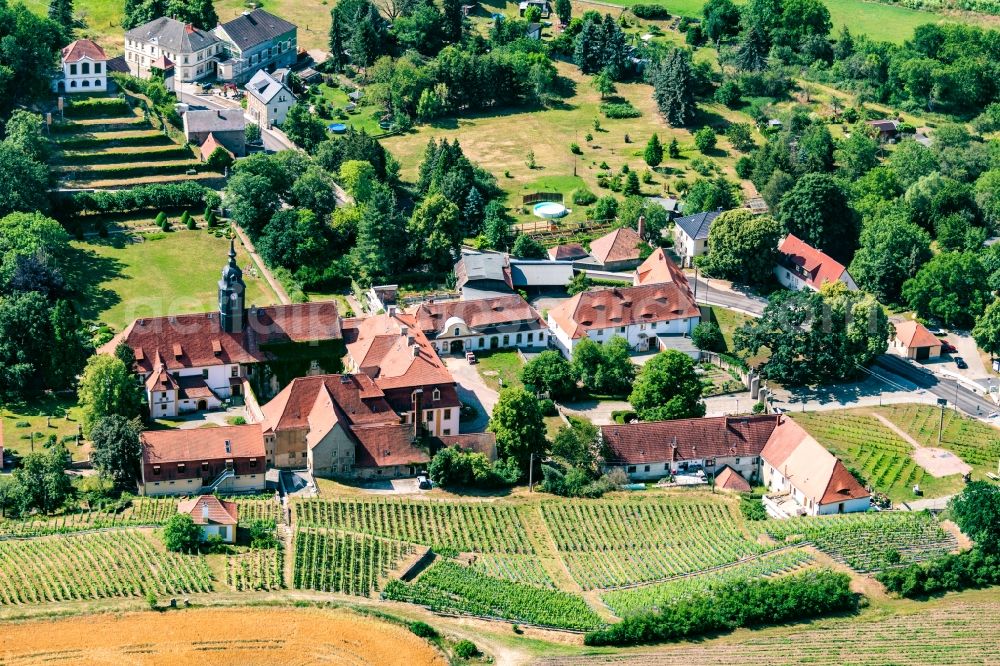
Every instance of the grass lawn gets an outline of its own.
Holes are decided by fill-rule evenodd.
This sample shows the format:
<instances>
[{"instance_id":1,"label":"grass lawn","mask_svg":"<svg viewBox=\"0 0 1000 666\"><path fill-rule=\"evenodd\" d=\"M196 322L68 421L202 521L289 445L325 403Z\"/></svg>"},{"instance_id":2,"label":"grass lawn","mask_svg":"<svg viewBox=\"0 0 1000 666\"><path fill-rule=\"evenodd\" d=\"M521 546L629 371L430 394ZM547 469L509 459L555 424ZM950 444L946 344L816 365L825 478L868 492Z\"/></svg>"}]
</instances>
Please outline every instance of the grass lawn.
<instances>
[{"instance_id":1,"label":"grass lawn","mask_svg":"<svg viewBox=\"0 0 1000 666\"><path fill-rule=\"evenodd\" d=\"M516 351L499 351L497 352L476 352L478 362L476 366L485 383L491 388L498 391L501 389L500 382L502 378L502 387L523 387L519 377L524 364Z\"/></svg>"},{"instance_id":2,"label":"grass lawn","mask_svg":"<svg viewBox=\"0 0 1000 666\"><path fill-rule=\"evenodd\" d=\"M836 455L866 483L885 494L895 503L916 499L912 491L913 484L919 484L925 497L942 497L958 492L964 484L959 474L935 478L917 464L912 457L913 446L864 409L855 409L789 414L824 446ZM892 419L900 427L907 430L903 423Z\"/></svg>"},{"instance_id":3,"label":"grass lawn","mask_svg":"<svg viewBox=\"0 0 1000 666\"><path fill-rule=\"evenodd\" d=\"M380 128L377 116L380 112L375 105L366 105L363 94L361 102L358 106L355 113L348 113L346 119L338 116L324 122L328 124L339 123L347 124L357 130L363 130L372 135L381 135L386 131ZM343 110L350 101L347 93L343 87L332 87L322 83L320 90L324 98L330 102L333 106Z\"/></svg>"},{"instance_id":4,"label":"grass lawn","mask_svg":"<svg viewBox=\"0 0 1000 666\"><path fill-rule=\"evenodd\" d=\"M83 293L80 303L84 319L103 322L118 331L136 318L209 311L217 309L217 283L219 272L227 260L229 241L199 230L193 231L183 229L164 234L114 234L105 239L95 238L72 244L80 252L74 263L80 272L77 278ZM246 304L267 305L276 303L278 299L262 277L254 278L244 273L247 284ZM237 262L245 268L252 260L237 243Z\"/></svg>"},{"instance_id":5,"label":"grass lawn","mask_svg":"<svg viewBox=\"0 0 1000 666\"><path fill-rule=\"evenodd\" d=\"M718 306L709 306L711 311L711 321L715 322L720 328L726 344L726 350L731 353L733 349L733 334L737 328L753 318L741 313Z\"/></svg>"},{"instance_id":6,"label":"grass lawn","mask_svg":"<svg viewBox=\"0 0 1000 666\"><path fill-rule=\"evenodd\" d=\"M7 404L0 409L3 427L2 440L4 448L8 451L24 455L31 452L31 434L34 433L34 446L36 451L40 451L53 434L60 441L77 435L81 417L80 410L72 400L48 394L31 397L28 402L21 404ZM75 440L66 442L67 448L76 460L85 459L89 454L89 445L77 446Z\"/></svg>"}]
</instances>

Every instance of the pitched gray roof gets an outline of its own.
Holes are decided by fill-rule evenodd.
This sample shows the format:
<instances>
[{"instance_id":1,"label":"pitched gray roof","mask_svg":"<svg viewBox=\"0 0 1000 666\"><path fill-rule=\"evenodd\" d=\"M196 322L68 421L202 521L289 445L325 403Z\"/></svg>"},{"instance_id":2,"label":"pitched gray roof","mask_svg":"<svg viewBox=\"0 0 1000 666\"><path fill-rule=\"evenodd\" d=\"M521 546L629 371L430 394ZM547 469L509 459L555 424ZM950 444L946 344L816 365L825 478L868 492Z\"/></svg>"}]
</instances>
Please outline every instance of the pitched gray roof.
<instances>
[{"instance_id":1,"label":"pitched gray roof","mask_svg":"<svg viewBox=\"0 0 1000 666\"><path fill-rule=\"evenodd\" d=\"M259 70L250 80L245 87L247 92L267 105L281 90L286 90L290 96L295 99L291 92L287 87L263 70Z\"/></svg>"},{"instance_id":2,"label":"pitched gray roof","mask_svg":"<svg viewBox=\"0 0 1000 666\"><path fill-rule=\"evenodd\" d=\"M221 132L230 131L243 131L245 127L245 121L242 109L233 109L217 110L202 109L187 111L184 115L184 123L187 133Z\"/></svg>"},{"instance_id":3,"label":"pitched gray roof","mask_svg":"<svg viewBox=\"0 0 1000 666\"><path fill-rule=\"evenodd\" d=\"M681 228L689 237L695 240L702 240L708 238L710 225L719 214L723 213L721 209L713 211L706 211L687 216L682 217L675 219L675 224Z\"/></svg>"},{"instance_id":4,"label":"pitched gray roof","mask_svg":"<svg viewBox=\"0 0 1000 666\"><path fill-rule=\"evenodd\" d=\"M161 48L178 53L192 53L203 49L219 41L212 33L185 24L169 17L161 17L126 32L126 37L133 40L145 42L155 42Z\"/></svg>"},{"instance_id":5,"label":"pitched gray roof","mask_svg":"<svg viewBox=\"0 0 1000 666\"><path fill-rule=\"evenodd\" d=\"M267 41L274 39L297 29L296 25L260 9L256 9L225 23L220 26L240 50L245 50Z\"/></svg>"},{"instance_id":6,"label":"pitched gray roof","mask_svg":"<svg viewBox=\"0 0 1000 666\"><path fill-rule=\"evenodd\" d=\"M496 280L501 282L505 280L504 269L507 263L504 255L489 253L491 254L468 254L463 256L466 276L469 281L488 280Z\"/></svg>"}]
</instances>

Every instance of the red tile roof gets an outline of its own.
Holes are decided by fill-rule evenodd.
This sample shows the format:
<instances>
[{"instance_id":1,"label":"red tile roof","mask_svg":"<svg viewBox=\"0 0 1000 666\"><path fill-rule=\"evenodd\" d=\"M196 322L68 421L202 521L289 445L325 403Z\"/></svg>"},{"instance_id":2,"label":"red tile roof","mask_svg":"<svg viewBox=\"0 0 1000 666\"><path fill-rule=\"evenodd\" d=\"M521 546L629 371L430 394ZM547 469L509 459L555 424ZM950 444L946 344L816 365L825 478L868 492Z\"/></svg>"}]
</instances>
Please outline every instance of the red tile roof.
<instances>
[{"instance_id":1,"label":"red tile roof","mask_svg":"<svg viewBox=\"0 0 1000 666\"><path fill-rule=\"evenodd\" d=\"M178 513L191 515L195 524L200 525L212 524L231 525L238 525L238 505L234 502L220 500L213 495L204 495L189 500L181 501L178 505ZM207 520L205 516L205 508L208 508Z\"/></svg>"},{"instance_id":2,"label":"red tile roof","mask_svg":"<svg viewBox=\"0 0 1000 666\"><path fill-rule=\"evenodd\" d=\"M265 457L264 443L260 424L240 425L211 428L160 430L145 431L141 434L143 464L157 464L243 458L257 458L263 461ZM226 447L226 441L230 442L228 453Z\"/></svg>"},{"instance_id":3,"label":"red tile roof","mask_svg":"<svg viewBox=\"0 0 1000 666\"><path fill-rule=\"evenodd\" d=\"M558 326L572 338L582 338L588 330L600 329L694 317L700 316L700 311L685 283L668 282L630 287L595 290L580 293L551 310L549 314Z\"/></svg>"},{"instance_id":4,"label":"red tile roof","mask_svg":"<svg viewBox=\"0 0 1000 666\"><path fill-rule=\"evenodd\" d=\"M662 248L657 248L636 270L634 282L637 285L671 282L690 288L686 277L682 271L666 254Z\"/></svg>"},{"instance_id":5,"label":"red tile roof","mask_svg":"<svg viewBox=\"0 0 1000 666\"><path fill-rule=\"evenodd\" d=\"M382 392L366 374L350 375L324 375L296 378L268 403L263 406L264 420L261 425L265 433L306 428L312 425L321 426L321 423L311 424L310 417L321 395L328 396L328 400L337 408L328 418L342 419L344 424L399 423L399 418L386 401Z\"/></svg>"},{"instance_id":6,"label":"red tile roof","mask_svg":"<svg viewBox=\"0 0 1000 666\"><path fill-rule=\"evenodd\" d=\"M580 243L570 243L553 247L548 250L549 259L566 261L587 258L589 254Z\"/></svg>"},{"instance_id":7,"label":"red tile roof","mask_svg":"<svg viewBox=\"0 0 1000 666\"><path fill-rule=\"evenodd\" d=\"M704 458L758 456L776 427L778 417L771 414L745 417L715 417L601 426L601 434L608 451L607 461L611 464L640 464L671 461L695 460Z\"/></svg>"},{"instance_id":8,"label":"red tile roof","mask_svg":"<svg viewBox=\"0 0 1000 666\"><path fill-rule=\"evenodd\" d=\"M398 465L423 464L431 461L426 451L414 445L412 441L412 426L398 424L394 425L370 426L354 427L352 431L358 441L355 456L355 467L381 467Z\"/></svg>"},{"instance_id":9,"label":"red tile roof","mask_svg":"<svg viewBox=\"0 0 1000 666\"><path fill-rule=\"evenodd\" d=\"M619 261L638 260L641 255L641 246L645 243L634 229L626 227L614 230L590 243L590 254L602 264Z\"/></svg>"},{"instance_id":10,"label":"red tile roof","mask_svg":"<svg viewBox=\"0 0 1000 666\"><path fill-rule=\"evenodd\" d=\"M805 281L811 286L818 290L825 282L836 282L842 279L846 269L843 265L824 253L812 247L790 233L779 245L779 250L785 262L790 265L800 267L806 274Z\"/></svg>"},{"instance_id":11,"label":"red tile roof","mask_svg":"<svg viewBox=\"0 0 1000 666\"><path fill-rule=\"evenodd\" d=\"M819 504L826 504L867 497L870 495L846 468L841 461L820 444L792 419L783 418L760 454L762 459L781 474L807 498Z\"/></svg>"},{"instance_id":12,"label":"red tile roof","mask_svg":"<svg viewBox=\"0 0 1000 666\"><path fill-rule=\"evenodd\" d=\"M231 157L235 157L232 152L219 143L214 134L215 133L210 132L201 147L199 148L201 159L205 162L209 158L216 149L221 148L228 153Z\"/></svg>"},{"instance_id":13,"label":"red tile roof","mask_svg":"<svg viewBox=\"0 0 1000 666\"><path fill-rule=\"evenodd\" d=\"M218 312L212 312L134 320L125 330L100 349L100 353L113 354L115 346L124 340L136 354L138 370L145 374L154 371L157 356L162 357L166 370L229 364L263 362L274 358L267 350L268 345L292 342L308 342L333 340L342 338L340 319L335 301L262 307L248 310L247 325L243 332L236 334L225 333L221 330Z\"/></svg>"},{"instance_id":14,"label":"red tile roof","mask_svg":"<svg viewBox=\"0 0 1000 666\"><path fill-rule=\"evenodd\" d=\"M920 323L914 320L906 320L899 322L894 322L896 333L896 338L904 345L908 348L940 347L943 343Z\"/></svg>"},{"instance_id":15,"label":"red tile roof","mask_svg":"<svg viewBox=\"0 0 1000 666\"><path fill-rule=\"evenodd\" d=\"M750 484L737 472L732 468L726 465L720 473L715 477L715 488L723 490L728 490L736 492L750 492L751 488Z\"/></svg>"},{"instance_id":16,"label":"red tile roof","mask_svg":"<svg viewBox=\"0 0 1000 666\"><path fill-rule=\"evenodd\" d=\"M73 42L62 49L61 55L63 62L69 63L73 63L85 58L98 62L108 61L108 59L102 48L93 41L86 39L81 39Z\"/></svg>"},{"instance_id":17,"label":"red tile roof","mask_svg":"<svg viewBox=\"0 0 1000 666\"><path fill-rule=\"evenodd\" d=\"M383 314L344 320L343 333L348 353L354 365L362 372L374 378L377 386L384 391L389 389L414 387L435 384L454 384L453 378L418 325L413 315L397 313L392 315Z\"/></svg>"},{"instance_id":18,"label":"red tile roof","mask_svg":"<svg viewBox=\"0 0 1000 666\"><path fill-rule=\"evenodd\" d=\"M208 386L203 377L199 375L191 375L185 376L181 375L176 380L179 390L179 397L183 398L196 399L216 397L214 393Z\"/></svg>"},{"instance_id":19,"label":"red tile roof","mask_svg":"<svg viewBox=\"0 0 1000 666\"><path fill-rule=\"evenodd\" d=\"M413 313L418 327L427 335L435 337L445 331L447 322L455 317L461 320L471 329L480 330L503 325L529 324L536 328L546 328L545 324L538 313L518 294L467 301L451 301L421 304Z\"/></svg>"}]
</instances>

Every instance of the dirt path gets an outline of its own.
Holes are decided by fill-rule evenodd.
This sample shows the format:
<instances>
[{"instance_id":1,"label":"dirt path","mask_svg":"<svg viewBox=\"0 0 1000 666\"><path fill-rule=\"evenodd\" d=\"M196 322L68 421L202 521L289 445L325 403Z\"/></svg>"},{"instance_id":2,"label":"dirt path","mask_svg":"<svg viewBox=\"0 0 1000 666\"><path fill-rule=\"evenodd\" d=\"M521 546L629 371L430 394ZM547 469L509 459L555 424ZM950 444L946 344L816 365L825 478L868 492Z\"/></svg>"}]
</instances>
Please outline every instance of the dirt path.
<instances>
[{"instance_id":1,"label":"dirt path","mask_svg":"<svg viewBox=\"0 0 1000 666\"><path fill-rule=\"evenodd\" d=\"M254 246L241 228L233 221L231 225L244 247L255 263L260 271L272 288L282 304L290 304L291 300L281 283L275 279L270 270L257 252Z\"/></svg>"},{"instance_id":2,"label":"dirt path","mask_svg":"<svg viewBox=\"0 0 1000 666\"><path fill-rule=\"evenodd\" d=\"M931 475L938 478L971 472L972 468L957 456L945 449L933 447L925 447L886 417L876 412L872 411L873 416L902 439L914 447L913 460Z\"/></svg>"}]
</instances>

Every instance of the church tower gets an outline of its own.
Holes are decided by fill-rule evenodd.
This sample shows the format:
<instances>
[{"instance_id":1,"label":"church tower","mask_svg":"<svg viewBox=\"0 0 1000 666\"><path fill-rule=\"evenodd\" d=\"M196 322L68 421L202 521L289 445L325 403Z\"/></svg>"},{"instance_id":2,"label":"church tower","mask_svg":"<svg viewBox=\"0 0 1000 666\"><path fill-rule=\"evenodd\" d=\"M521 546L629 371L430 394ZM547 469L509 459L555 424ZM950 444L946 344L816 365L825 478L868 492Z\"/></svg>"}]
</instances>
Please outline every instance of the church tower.
<instances>
[{"instance_id":1,"label":"church tower","mask_svg":"<svg viewBox=\"0 0 1000 666\"><path fill-rule=\"evenodd\" d=\"M242 271L237 265L234 241L231 241L228 264L222 269L221 278L218 283L218 288L220 323L222 331L228 333L242 333L246 324L245 295L245 284L242 277Z\"/></svg>"}]
</instances>

